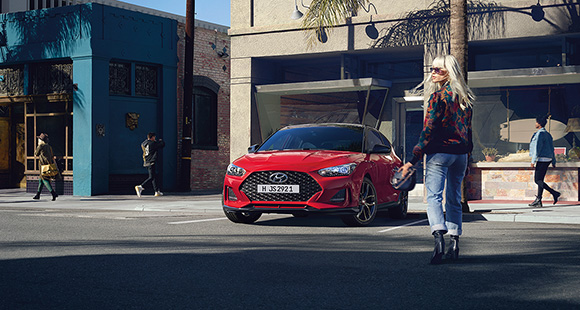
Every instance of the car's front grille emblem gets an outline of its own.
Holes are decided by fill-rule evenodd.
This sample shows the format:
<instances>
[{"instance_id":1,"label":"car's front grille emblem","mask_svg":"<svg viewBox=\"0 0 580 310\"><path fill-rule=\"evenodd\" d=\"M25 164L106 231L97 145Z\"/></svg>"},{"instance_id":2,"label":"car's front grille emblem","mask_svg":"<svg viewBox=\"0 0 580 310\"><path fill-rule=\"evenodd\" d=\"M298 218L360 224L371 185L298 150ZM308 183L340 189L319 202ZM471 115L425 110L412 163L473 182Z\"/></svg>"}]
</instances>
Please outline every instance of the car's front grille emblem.
<instances>
[{"instance_id":1,"label":"car's front grille emblem","mask_svg":"<svg viewBox=\"0 0 580 310\"><path fill-rule=\"evenodd\" d=\"M269 179L272 183L279 184L284 183L288 180L288 176L284 173L280 172L277 172L270 175Z\"/></svg>"}]
</instances>

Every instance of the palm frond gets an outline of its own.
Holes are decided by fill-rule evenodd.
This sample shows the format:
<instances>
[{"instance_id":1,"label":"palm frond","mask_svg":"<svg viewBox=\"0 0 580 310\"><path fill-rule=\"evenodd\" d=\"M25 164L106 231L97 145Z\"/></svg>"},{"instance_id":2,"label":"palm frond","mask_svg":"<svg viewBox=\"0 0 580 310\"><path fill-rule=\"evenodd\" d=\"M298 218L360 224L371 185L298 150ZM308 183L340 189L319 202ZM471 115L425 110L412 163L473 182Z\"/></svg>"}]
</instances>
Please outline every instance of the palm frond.
<instances>
[{"instance_id":1,"label":"palm frond","mask_svg":"<svg viewBox=\"0 0 580 310\"><path fill-rule=\"evenodd\" d=\"M449 22L450 10L448 2L444 0L435 0L427 9L409 12L401 21L390 27L381 31L381 36L370 46L374 48L381 48L399 46L412 46L445 42L449 42ZM475 1L468 1L468 31L470 39L483 39L502 36L505 31L505 14L503 7L494 2L485 2L477 0Z\"/></svg>"},{"instance_id":2,"label":"palm frond","mask_svg":"<svg viewBox=\"0 0 580 310\"><path fill-rule=\"evenodd\" d=\"M356 14L361 7L368 4L369 0L312 0L309 8L302 22L302 29L306 31L308 46L310 47L316 44L318 39L317 34L323 29L328 32L335 26L345 22L349 18L356 15Z\"/></svg>"}]
</instances>

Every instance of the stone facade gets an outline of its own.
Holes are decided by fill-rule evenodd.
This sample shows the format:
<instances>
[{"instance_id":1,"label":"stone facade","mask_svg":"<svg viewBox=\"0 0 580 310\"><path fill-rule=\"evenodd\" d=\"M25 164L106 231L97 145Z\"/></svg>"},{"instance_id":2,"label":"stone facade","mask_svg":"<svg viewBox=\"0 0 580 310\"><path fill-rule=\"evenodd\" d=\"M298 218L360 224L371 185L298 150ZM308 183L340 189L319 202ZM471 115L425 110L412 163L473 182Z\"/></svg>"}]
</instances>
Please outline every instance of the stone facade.
<instances>
[{"instance_id":1,"label":"stone facade","mask_svg":"<svg viewBox=\"0 0 580 310\"><path fill-rule=\"evenodd\" d=\"M471 200L533 200L537 193L537 186L534 182L534 169L530 168L517 168L473 168L468 178L469 198ZM579 190L578 186L579 174L578 168L561 167L563 168L549 168L544 180L548 185L562 194L560 200L565 201L579 201ZM548 201L553 198L549 192L543 191L543 198Z\"/></svg>"}]
</instances>

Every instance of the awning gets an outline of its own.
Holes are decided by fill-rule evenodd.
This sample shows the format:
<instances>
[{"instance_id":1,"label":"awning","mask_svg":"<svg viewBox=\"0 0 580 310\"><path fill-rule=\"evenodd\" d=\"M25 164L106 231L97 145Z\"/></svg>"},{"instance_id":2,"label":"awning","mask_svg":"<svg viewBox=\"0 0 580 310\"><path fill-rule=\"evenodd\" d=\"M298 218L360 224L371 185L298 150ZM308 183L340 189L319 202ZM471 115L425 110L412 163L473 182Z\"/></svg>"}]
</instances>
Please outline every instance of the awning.
<instances>
[{"instance_id":1,"label":"awning","mask_svg":"<svg viewBox=\"0 0 580 310\"><path fill-rule=\"evenodd\" d=\"M571 84L580 83L580 66L566 66L562 67L551 67L529 68L503 70L475 71L469 72L468 79L469 87L474 88L499 87L525 86L534 85L561 84Z\"/></svg>"},{"instance_id":2,"label":"awning","mask_svg":"<svg viewBox=\"0 0 580 310\"><path fill-rule=\"evenodd\" d=\"M332 80L324 81L303 82L295 83L272 84L268 85L257 85L256 89L258 93L284 95L307 94L354 91L387 89L392 86L392 82L390 81L373 78L363 78L359 79Z\"/></svg>"}]
</instances>

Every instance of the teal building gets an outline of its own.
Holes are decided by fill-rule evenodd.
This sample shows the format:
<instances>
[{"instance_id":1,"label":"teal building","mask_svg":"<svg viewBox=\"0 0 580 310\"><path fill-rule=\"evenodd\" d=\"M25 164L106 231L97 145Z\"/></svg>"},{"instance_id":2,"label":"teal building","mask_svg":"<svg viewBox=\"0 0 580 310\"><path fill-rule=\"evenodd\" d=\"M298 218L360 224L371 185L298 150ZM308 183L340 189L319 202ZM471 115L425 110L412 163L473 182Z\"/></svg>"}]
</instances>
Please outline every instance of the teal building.
<instances>
[{"instance_id":1,"label":"teal building","mask_svg":"<svg viewBox=\"0 0 580 310\"><path fill-rule=\"evenodd\" d=\"M177 170L178 116L177 106L178 24L177 20L94 3L88 3L47 9L0 14L0 187L27 186L29 191L35 191L39 173L38 164L33 155L37 145L36 136L42 132L49 133L50 142L63 172L63 178L56 186L59 193L87 196L108 193L143 180L145 171L142 165L140 144L151 130L166 142L158 170L159 178L164 190L176 189Z\"/></svg>"}]
</instances>

